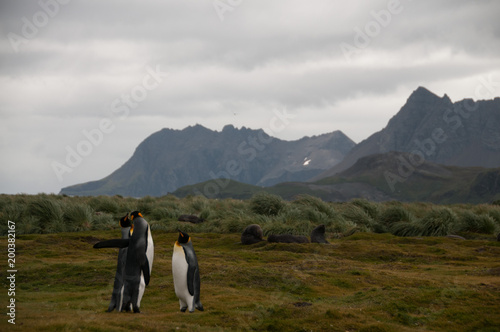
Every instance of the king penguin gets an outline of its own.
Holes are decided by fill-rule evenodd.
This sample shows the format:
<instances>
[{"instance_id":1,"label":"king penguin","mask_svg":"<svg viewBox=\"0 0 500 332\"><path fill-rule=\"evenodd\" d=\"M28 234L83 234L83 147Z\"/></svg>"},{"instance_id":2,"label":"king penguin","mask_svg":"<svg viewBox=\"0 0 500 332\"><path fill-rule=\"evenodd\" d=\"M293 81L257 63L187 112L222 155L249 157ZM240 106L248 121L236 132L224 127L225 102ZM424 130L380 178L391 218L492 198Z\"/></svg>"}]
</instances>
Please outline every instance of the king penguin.
<instances>
[{"instance_id":1,"label":"king penguin","mask_svg":"<svg viewBox=\"0 0 500 332\"><path fill-rule=\"evenodd\" d=\"M115 308L117 311L121 311L123 295L124 278L126 262L127 252L128 248L127 247L119 249L117 265L112 296L107 312L112 312ZM130 235L131 223L127 212L126 216L122 217L119 222L121 229L122 239L129 239Z\"/></svg>"},{"instance_id":2,"label":"king penguin","mask_svg":"<svg viewBox=\"0 0 500 332\"><path fill-rule=\"evenodd\" d=\"M200 279L198 261L192 243L190 236L186 233L179 231L178 239L174 244L172 260L172 270L175 292L177 297L179 298L180 309L183 313L188 309L190 313L194 312L195 308L203 312L203 306L200 300Z\"/></svg>"},{"instance_id":3,"label":"king penguin","mask_svg":"<svg viewBox=\"0 0 500 332\"><path fill-rule=\"evenodd\" d=\"M128 247L125 268L123 294L122 311L130 311L132 308L135 313L140 313L140 305L145 288L149 284L153 261L154 253L154 245L149 225L142 215L139 211L135 211L130 214L130 220L134 223L131 227L129 239L119 239L103 241L94 245L94 248L101 248L116 247L121 248Z\"/></svg>"}]
</instances>

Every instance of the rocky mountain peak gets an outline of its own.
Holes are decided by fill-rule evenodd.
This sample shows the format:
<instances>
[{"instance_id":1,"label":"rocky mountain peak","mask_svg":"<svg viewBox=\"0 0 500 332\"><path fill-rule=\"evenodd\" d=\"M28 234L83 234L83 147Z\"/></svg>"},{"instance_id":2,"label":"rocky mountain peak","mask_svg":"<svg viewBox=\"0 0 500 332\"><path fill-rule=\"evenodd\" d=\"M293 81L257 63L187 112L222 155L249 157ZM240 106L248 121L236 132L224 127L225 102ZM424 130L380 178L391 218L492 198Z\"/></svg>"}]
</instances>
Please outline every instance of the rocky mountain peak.
<instances>
[{"instance_id":1,"label":"rocky mountain peak","mask_svg":"<svg viewBox=\"0 0 500 332\"><path fill-rule=\"evenodd\" d=\"M347 154L344 160L313 180L334 175L352 166L359 158L373 154L395 151L419 154L427 161L445 165L464 166L496 167L500 166L500 114L500 100L475 101L467 99L453 103L447 95L439 97L425 88L419 87L412 93L398 113L392 117L385 128L361 142Z\"/></svg>"}]
</instances>

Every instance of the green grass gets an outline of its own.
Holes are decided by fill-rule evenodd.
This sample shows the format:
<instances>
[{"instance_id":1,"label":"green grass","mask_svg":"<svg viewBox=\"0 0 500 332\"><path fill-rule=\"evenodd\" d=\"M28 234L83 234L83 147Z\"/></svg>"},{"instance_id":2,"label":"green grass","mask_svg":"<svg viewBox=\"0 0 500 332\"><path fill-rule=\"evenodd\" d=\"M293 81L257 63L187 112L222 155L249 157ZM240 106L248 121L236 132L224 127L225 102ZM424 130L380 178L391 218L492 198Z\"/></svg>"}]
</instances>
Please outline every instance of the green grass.
<instances>
[{"instance_id":1,"label":"green grass","mask_svg":"<svg viewBox=\"0 0 500 332\"><path fill-rule=\"evenodd\" d=\"M192 239L199 261L202 286L201 297L205 312L180 313L174 291L171 270L172 246L178 234L160 230L154 231L155 253L151 282L147 288L141 306L142 314L105 312L109 303L116 265L117 249L91 249L94 242L120 236L117 224L112 230L46 234L19 235L16 240L16 326L9 325L5 316L0 322L0 330L73 331L158 331L389 331L411 331L415 330L446 331L495 331L500 324L498 305L500 298L500 243L487 240L459 240L442 237L399 237L389 234L360 233L339 239L328 236L332 245L263 243L247 246L239 244L240 234L192 233ZM7 248L6 237L1 237L0 247ZM8 283L4 278L1 285L6 289ZM5 293L2 304L7 303Z\"/></svg>"}]
</instances>

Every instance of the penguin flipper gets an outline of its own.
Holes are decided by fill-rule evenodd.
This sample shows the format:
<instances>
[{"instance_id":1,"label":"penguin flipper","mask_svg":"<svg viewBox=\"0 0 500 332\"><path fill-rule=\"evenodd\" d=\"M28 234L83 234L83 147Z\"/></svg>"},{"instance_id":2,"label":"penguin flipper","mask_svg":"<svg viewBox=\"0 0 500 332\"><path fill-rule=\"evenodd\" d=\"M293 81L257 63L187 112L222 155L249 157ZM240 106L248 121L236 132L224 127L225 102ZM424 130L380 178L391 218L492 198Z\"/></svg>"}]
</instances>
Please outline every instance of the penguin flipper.
<instances>
[{"instance_id":1,"label":"penguin flipper","mask_svg":"<svg viewBox=\"0 0 500 332\"><path fill-rule=\"evenodd\" d=\"M150 278L149 262L147 256L146 256L144 261L141 267L142 270L145 283L146 287L149 284Z\"/></svg>"},{"instance_id":2,"label":"penguin flipper","mask_svg":"<svg viewBox=\"0 0 500 332\"><path fill-rule=\"evenodd\" d=\"M97 249L104 248L124 248L129 246L130 239L114 239L110 240L106 240L97 243L92 247Z\"/></svg>"},{"instance_id":3,"label":"penguin flipper","mask_svg":"<svg viewBox=\"0 0 500 332\"><path fill-rule=\"evenodd\" d=\"M188 268L187 276L187 280L188 290L191 296L192 295L193 297L194 293L194 285L195 273L197 268L191 264L190 264Z\"/></svg>"},{"instance_id":4,"label":"penguin flipper","mask_svg":"<svg viewBox=\"0 0 500 332\"><path fill-rule=\"evenodd\" d=\"M198 267L196 255L195 257L192 247L190 249L192 250L188 250L187 251L185 247L183 247L185 255L186 260L188 264L187 279L187 283L189 294L193 296L194 294L195 289L194 288L195 274Z\"/></svg>"}]
</instances>

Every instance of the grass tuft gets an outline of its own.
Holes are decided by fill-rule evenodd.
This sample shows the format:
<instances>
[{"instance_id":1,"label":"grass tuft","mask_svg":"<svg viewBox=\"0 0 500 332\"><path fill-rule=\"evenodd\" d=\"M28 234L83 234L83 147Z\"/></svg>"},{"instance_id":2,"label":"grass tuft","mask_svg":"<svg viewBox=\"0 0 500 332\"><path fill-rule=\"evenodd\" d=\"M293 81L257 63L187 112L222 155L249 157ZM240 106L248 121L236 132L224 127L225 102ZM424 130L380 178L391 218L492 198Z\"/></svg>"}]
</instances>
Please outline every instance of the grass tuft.
<instances>
[{"instance_id":1,"label":"grass tuft","mask_svg":"<svg viewBox=\"0 0 500 332\"><path fill-rule=\"evenodd\" d=\"M451 209L447 208L437 208L430 211L421 221L422 225L422 236L445 236L450 234L453 230L453 226L457 224L457 216Z\"/></svg>"},{"instance_id":2,"label":"grass tuft","mask_svg":"<svg viewBox=\"0 0 500 332\"><path fill-rule=\"evenodd\" d=\"M276 216L285 208L286 204L280 196L263 192L256 194L251 198L249 202L251 211L257 214L268 216Z\"/></svg>"},{"instance_id":3,"label":"grass tuft","mask_svg":"<svg viewBox=\"0 0 500 332\"><path fill-rule=\"evenodd\" d=\"M402 206L391 206L384 210L381 214L379 219L381 223L388 227L397 222L411 222L415 219L411 212L407 210Z\"/></svg>"},{"instance_id":4,"label":"grass tuft","mask_svg":"<svg viewBox=\"0 0 500 332\"><path fill-rule=\"evenodd\" d=\"M459 217L459 223L457 227L459 232L468 232L489 234L493 234L498 230L498 226L494 218L488 214L484 215L477 215L472 212L468 210L464 210L466 211L462 211Z\"/></svg>"},{"instance_id":5,"label":"grass tuft","mask_svg":"<svg viewBox=\"0 0 500 332\"><path fill-rule=\"evenodd\" d=\"M78 204L73 205L69 205L64 212L64 219L66 222L66 226L68 230L74 232L90 230L92 229L93 220L93 216L94 212L88 205Z\"/></svg>"},{"instance_id":6,"label":"grass tuft","mask_svg":"<svg viewBox=\"0 0 500 332\"><path fill-rule=\"evenodd\" d=\"M63 211L59 202L59 201L43 197L38 198L31 202L28 209L28 213L39 220L39 226L44 232L51 233L63 232L66 231L66 226L64 220Z\"/></svg>"}]
</instances>

